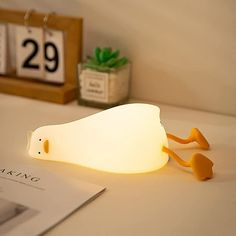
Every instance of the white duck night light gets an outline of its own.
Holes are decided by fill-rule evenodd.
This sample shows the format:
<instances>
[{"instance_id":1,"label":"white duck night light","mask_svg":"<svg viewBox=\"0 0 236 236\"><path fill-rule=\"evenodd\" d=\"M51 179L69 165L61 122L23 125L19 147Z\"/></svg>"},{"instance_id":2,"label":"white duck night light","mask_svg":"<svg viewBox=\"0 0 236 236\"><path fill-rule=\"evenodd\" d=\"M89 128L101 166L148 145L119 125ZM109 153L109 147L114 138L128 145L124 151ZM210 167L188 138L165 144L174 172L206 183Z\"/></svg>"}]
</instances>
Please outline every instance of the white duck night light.
<instances>
[{"instance_id":1,"label":"white duck night light","mask_svg":"<svg viewBox=\"0 0 236 236\"><path fill-rule=\"evenodd\" d=\"M159 107L153 105L137 103L119 106L101 112L79 120L64 124L44 126L37 129L32 133L29 142L29 155L34 158L72 163L91 168L103 171L128 174L149 172L162 168L168 161L168 156L177 161L181 165L187 167L192 167L194 173L198 179L203 180L212 178L213 174L212 169L213 163L206 157L199 153L195 154L189 162L183 160L176 154L168 148L168 138L184 144L196 141L204 149L209 149L209 145L207 141L198 129L193 128L190 135L187 139L182 139L171 134L166 134L165 130L160 121L160 111Z\"/></svg>"}]
</instances>

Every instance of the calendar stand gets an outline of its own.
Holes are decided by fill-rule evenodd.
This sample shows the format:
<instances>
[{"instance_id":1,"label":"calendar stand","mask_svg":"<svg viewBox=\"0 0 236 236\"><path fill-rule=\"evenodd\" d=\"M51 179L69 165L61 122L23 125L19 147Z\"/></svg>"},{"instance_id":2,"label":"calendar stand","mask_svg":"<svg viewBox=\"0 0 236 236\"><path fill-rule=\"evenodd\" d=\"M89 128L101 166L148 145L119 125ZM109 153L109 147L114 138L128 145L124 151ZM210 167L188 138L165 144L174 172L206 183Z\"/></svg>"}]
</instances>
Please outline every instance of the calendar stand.
<instances>
[{"instance_id":1,"label":"calendar stand","mask_svg":"<svg viewBox=\"0 0 236 236\"><path fill-rule=\"evenodd\" d=\"M26 78L18 77L15 75L0 75L0 92L29 97L31 98L53 102L64 104L76 98L77 94L77 65L81 62L82 48L82 18L77 18L69 17L65 16L53 15L48 23L48 27L57 30L63 31L65 35L65 53L64 57L65 69L65 82L61 85L57 85L34 80ZM24 25L24 18L25 12L5 9L0 9L0 22L12 23L13 24ZM42 27L44 14L35 12L32 15L30 19L30 25L37 27Z\"/></svg>"}]
</instances>

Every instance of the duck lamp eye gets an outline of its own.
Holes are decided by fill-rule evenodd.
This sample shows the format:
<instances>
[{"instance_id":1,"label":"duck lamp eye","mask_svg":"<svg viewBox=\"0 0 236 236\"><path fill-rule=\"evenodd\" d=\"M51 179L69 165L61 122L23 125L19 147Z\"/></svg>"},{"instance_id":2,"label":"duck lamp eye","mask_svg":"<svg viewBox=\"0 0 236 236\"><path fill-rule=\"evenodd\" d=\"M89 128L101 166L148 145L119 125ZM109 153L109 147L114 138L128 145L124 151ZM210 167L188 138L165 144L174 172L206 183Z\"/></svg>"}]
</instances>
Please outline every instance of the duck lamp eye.
<instances>
[{"instance_id":1,"label":"duck lamp eye","mask_svg":"<svg viewBox=\"0 0 236 236\"><path fill-rule=\"evenodd\" d=\"M212 169L213 163L204 156L195 156L193 161L186 162L183 160L168 147L168 138L181 143L189 143L194 141L198 142L203 149L208 149L209 145L207 141L198 129L194 128L187 139L182 139L171 134L167 134L160 120L160 111L159 107L148 104L138 104L132 104L124 105L109 109L82 119L65 124L40 127L34 131L31 137L30 144L29 155L36 158L35 151L38 147L37 138L39 141L46 139L42 143L42 154L38 158L47 160L51 160L72 163L102 171L125 174L144 173L157 170L166 165L170 156L181 165L187 167L192 167L194 173L199 179L203 180L213 177Z\"/></svg>"}]
</instances>

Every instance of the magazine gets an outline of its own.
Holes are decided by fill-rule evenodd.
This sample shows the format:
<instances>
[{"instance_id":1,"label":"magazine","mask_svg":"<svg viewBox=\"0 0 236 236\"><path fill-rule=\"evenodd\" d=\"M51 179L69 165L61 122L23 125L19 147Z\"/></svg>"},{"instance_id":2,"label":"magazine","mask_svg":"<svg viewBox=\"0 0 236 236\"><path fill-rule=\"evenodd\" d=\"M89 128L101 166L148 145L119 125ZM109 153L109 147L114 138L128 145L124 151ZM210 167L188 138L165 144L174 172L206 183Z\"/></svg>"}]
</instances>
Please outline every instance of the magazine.
<instances>
[{"instance_id":1,"label":"magazine","mask_svg":"<svg viewBox=\"0 0 236 236\"><path fill-rule=\"evenodd\" d=\"M0 163L0 235L38 235L42 234L54 226L80 207L84 204L93 199L106 190L102 187L87 183L74 179L65 178L38 167L25 165L27 166L2 165Z\"/></svg>"}]
</instances>

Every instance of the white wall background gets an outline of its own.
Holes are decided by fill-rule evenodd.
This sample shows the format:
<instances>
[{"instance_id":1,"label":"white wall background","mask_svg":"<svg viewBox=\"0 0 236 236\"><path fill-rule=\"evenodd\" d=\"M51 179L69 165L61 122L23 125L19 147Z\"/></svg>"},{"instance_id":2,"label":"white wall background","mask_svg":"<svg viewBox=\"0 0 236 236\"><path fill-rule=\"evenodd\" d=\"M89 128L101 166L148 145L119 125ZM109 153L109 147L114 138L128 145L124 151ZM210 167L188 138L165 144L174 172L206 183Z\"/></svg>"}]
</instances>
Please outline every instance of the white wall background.
<instances>
[{"instance_id":1,"label":"white wall background","mask_svg":"<svg viewBox=\"0 0 236 236\"><path fill-rule=\"evenodd\" d=\"M236 0L148 0L144 1L134 0L62 0L0 0L0 7L19 9L33 8L45 13L53 10L61 14L84 17L84 56L90 53L95 46L109 46L121 48L122 52L130 57L133 63L132 90L132 97L158 102L236 115Z\"/></svg>"}]
</instances>

